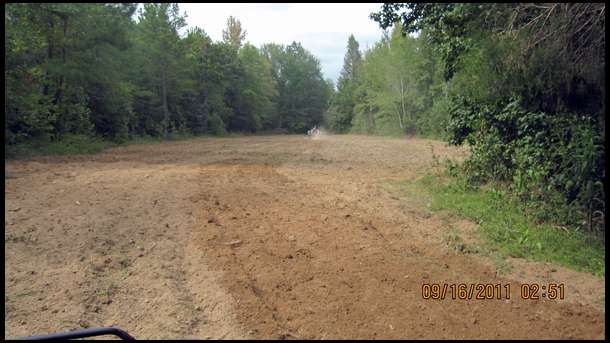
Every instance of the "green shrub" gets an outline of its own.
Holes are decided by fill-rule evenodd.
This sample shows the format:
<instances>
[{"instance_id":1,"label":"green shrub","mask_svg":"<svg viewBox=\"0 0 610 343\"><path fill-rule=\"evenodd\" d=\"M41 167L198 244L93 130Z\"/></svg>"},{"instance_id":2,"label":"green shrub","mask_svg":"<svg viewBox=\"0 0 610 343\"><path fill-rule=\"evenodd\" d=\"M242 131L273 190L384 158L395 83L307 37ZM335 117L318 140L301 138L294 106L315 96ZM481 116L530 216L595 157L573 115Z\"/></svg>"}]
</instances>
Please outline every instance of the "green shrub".
<instances>
[{"instance_id":1,"label":"green shrub","mask_svg":"<svg viewBox=\"0 0 610 343\"><path fill-rule=\"evenodd\" d=\"M530 213L540 221L548 221L601 232L604 228L603 212L605 203L605 196L603 190L605 154L601 132L592 116L580 116L574 113L562 113L552 114L526 111L520 104L520 99L513 98L506 102L490 105L470 104L463 99L455 100L451 110L451 119L449 127L452 143L457 144L467 141L471 146L472 156L461 166L469 183L475 185L491 181L508 181L513 194L536 210Z\"/></svg>"},{"instance_id":2,"label":"green shrub","mask_svg":"<svg viewBox=\"0 0 610 343\"><path fill-rule=\"evenodd\" d=\"M215 114L211 114L209 118L208 125L209 130L211 134L218 135L222 135L226 134L226 132L225 125L220 117Z\"/></svg>"}]
</instances>

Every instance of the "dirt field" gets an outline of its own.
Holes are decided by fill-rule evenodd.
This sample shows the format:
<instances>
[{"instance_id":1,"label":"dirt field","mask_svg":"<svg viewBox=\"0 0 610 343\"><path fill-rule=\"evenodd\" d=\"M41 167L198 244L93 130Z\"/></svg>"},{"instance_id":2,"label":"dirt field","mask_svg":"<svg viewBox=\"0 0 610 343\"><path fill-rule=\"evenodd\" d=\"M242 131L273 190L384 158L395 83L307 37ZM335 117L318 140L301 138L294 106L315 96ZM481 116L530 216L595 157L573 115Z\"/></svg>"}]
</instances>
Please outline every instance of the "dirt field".
<instances>
[{"instance_id":1,"label":"dirt field","mask_svg":"<svg viewBox=\"0 0 610 343\"><path fill-rule=\"evenodd\" d=\"M475 225L446 215L429 213L423 200L400 192L393 182L421 176L432 163L432 145L437 156L460 159L461 153L438 142L419 139L396 139L354 136L324 136L314 141L304 136L272 136L197 140L116 148L92 156L52 157L5 163L5 338L65 331L78 328L116 325L138 338L304 338L308 339L355 338L530 338L603 339L605 334L604 303L604 280L549 264L515 261L511 274L498 273L491 262L479 255L457 251L447 244L448 222L468 238ZM422 300L422 283L490 283L512 284L511 300ZM520 282L565 282L566 299L559 301L519 299Z\"/></svg>"}]
</instances>

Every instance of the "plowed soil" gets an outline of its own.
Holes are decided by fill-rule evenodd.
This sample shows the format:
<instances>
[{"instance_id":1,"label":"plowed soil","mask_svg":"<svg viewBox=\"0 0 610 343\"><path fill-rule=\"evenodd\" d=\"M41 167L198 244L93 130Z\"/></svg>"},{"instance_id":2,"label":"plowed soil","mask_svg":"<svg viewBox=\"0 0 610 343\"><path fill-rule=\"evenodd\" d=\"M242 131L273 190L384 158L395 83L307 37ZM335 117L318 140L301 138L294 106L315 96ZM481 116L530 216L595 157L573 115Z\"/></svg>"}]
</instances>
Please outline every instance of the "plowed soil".
<instances>
[{"instance_id":1,"label":"plowed soil","mask_svg":"<svg viewBox=\"0 0 610 343\"><path fill-rule=\"evenodd\" d=\"M391 185L426 174L436 157L460 160L465 153L438 141L357 136L323 136L315 140L302 136L262 136L235 138L205 138L186 141L115 148L96 155L61 157L44 157L5 163L5 338L53 333L88 327L117 325L137 338L302 338L306 339L405 338L604 339L604 280L547 263L516 261L510 274L499 271L488 257L454 248L446 242L450 225L467 238L477 226L459 218L427 212L425 200ZM496 300L423 300L422 283L492 283L512 286L511 299ZM520 300L519 291L522 282L565 283L565 300Z\"/></svg>"}]
</instances>

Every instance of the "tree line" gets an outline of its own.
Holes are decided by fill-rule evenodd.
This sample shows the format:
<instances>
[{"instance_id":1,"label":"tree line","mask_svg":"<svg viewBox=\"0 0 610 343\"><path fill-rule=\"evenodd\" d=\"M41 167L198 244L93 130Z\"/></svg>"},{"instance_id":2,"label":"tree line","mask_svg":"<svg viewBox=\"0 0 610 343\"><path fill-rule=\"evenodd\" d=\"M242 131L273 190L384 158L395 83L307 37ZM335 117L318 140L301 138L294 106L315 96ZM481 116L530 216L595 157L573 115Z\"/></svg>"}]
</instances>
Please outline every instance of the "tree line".
<instances>
[{"instance_id":1,"label":"tree line","mask_svg":"<svg viewBox=\"0 0 610 343\"><path fill-rule=\"evenodd\" d=\"M401 26L397 25L384 31L381 40L362 53L356 40L353 35L349 37L346 51L344 66L337 84L337 91L333 96L325 118L328 125L333 132L345 132L388 135L416 134L422 136L444 137L447 116L446 101L442 96L444 88L439 57L432 48L423 38L404 35Z\"/></svg>"},{"instance_id":2,"label":"tree line","mask_svg":"<svg viewBox=\"0 0 610 343\"><path fill-rule=\"evenodd\" d=\"M332 83L323 79L319 60L297 42L286 46L270 43L258 48L246 42L246 32L236 18L228 18L222 41L214 42L202 28L192 28L181 35L180 31L186 26L185 14L180 14L178 4L143 4L139 11L136 3L92 3L86 4L38 3L22 4L12 3L5 5L5 147L34 140L55 141L70 135L88 135L121 142L136 136L166 136L173 133L204 134L222 134L228 132L257 132L263 130L278 130L288 132L304 132L310 127L321 122L333 90Z\"/></svg>"}]
</instances>

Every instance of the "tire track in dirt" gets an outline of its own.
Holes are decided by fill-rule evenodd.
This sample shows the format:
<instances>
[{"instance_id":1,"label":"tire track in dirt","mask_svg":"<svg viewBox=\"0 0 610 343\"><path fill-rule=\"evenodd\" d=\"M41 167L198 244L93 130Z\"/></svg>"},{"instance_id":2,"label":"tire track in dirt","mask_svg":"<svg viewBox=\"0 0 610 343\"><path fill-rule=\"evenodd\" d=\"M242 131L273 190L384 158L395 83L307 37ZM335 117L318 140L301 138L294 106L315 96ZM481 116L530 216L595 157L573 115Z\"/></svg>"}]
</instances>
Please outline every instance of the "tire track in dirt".
<instances>
[{"instance_id":1,"label":"tire track in dirt","mask_svg":"<svg viewBox=\"0 0 610 343\"><path fill-rule=\"evenodd\" d=\"M202 215L200 222L209 224L208 227L212 226L215 229L201 230L199 234L194 236L194 242L198 242L206 247L206 251L216 248L221 249L225 252L231 252L234 247L249 243L241 240L239 235L235 235L229 236L225 234L226 223L231 221L238 220L237 216L232 216L228 218L222 214L228 209L226 203L220 202L217 196L211 197L205 195L204 199L208 204L205 211ZM237 268L236 272L242 276L239 285L251 293L258 309L258 314L265 313L264 317L271 321L276 328L275 330L281 332L287 332L279 336L289 337L291 335L285 328L282 323L283 322L276 310L272 308L265 300L255 278L250 270L240 263L234 254L230 253L227 256L228 262L232 264ZM221 180L221 184L228 184L232 182L227 176L230 175L223 172L219 174L213 172L217 170L225 170L217 165L212 165L201 169L200 173L201 179L214 180L215 185ZM232 165L227 168L233 173L244 175L243 169L246 168L239 165ZM209 194L211 184L204 184L201 189L205 189L206 194ZM241 208L241 216L245 213L248 218L250 213ZM279 230L274 230L273 234L280 234ZM250 331L249 334L255 334L257 331ZM229 161L234 163L234 158ZM262 166L263 169L270 167Z\"/></svg>"}]
</instances>

